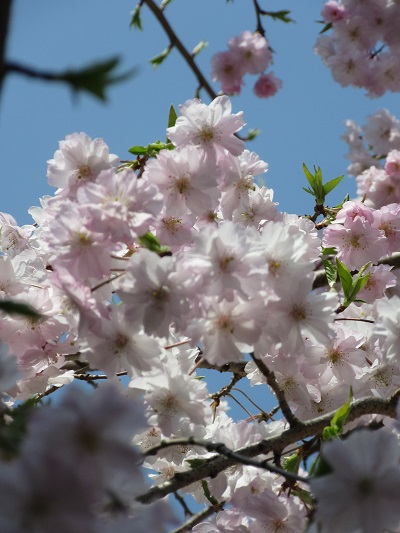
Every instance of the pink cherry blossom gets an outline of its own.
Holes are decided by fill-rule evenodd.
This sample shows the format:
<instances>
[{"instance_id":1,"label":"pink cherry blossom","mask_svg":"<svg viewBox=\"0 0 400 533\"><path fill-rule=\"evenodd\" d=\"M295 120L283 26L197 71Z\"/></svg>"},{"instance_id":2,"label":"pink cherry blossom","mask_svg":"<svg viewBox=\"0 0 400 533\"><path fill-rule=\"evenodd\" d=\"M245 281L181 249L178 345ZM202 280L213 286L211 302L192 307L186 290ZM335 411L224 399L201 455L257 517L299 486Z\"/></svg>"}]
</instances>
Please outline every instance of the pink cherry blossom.
<instances>
[{"instance_id":1,"label":"pink cherry blossom","mask_svg":"<svg viewBox=\"0 0 400 533\"><path fill-rule=\"evenodd\" d=\"M326 444L323 449L323 456L332 469L332 473L310 480L311 488L319 503L317 521L321 523L323 532L338 533L352 533L357 530L367 533L376 533L398 527L400 520L400 514L397 502L397 495L400 488L400 450L396 437L384 430L375 431L361 430L353 432L345 441L336 439Z\"/></svg>"},{"instance_id":2,"label":"pink cherry blossom","mask_svg":"<svg viewBox=\"0 0 400 533\"><path fill-rule=\"evenodd\" d=\"M181 115L177 120L175 126L171 127L167 129L167 135L176 146L185 146L189 144L201 147L208 154L222 153L226 150L236 156L240 155L244 149L244 142L233 135L243 127L242 113L232 114L230 99L226 96L219 96L213 100L209 106L198 100L189 100L180 107Z\"/></svg>"},{"instance_id":3,"label":"pink cherry blossom","mask_svg":"<svg viewBox=\"0 0 400 533\"><path fill-rule=\"evenodd\" d=\"M265 74L261 74L255 84L253 89L256 96L260 98L268 98L275 95L282 86L282 81L275 76L273 72Z\"/></svg>"}]
</instances>

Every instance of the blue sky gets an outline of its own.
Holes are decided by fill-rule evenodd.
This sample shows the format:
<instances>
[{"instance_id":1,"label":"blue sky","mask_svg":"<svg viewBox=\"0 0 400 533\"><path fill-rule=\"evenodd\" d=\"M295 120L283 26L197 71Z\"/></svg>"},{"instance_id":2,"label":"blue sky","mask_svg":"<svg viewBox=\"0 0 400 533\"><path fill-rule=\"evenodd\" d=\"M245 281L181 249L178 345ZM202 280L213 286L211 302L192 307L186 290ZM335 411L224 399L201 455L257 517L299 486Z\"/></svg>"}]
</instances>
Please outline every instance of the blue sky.
<instances>
[{"instance_id":1,"label":"blue sky","mask_svg":"<svg viewBox=\"0 0 400 533\"><path fill-rule=\"evenodd\" d=\"M176 50L156 72L147 60L160 52L169 44L160 26L146 7L142 9L143 33L129 28L130 14L136 3L128 0L71 0L67 2L59 0L15 0L7 54L10 59L42 69L57 70L83 66L94 60L118 55L122 57L121 71L137 66L138 76L109 90L109 101L105 106L92 97L83 95L76 101L66 86L27 79L14 74L7 79L0 109L0 155L4 185L0 210L10 212L20 224L31 222L26 210L32 205L38 205L38 197L53 192L46 181L46 161L53 156L60 140L70 133L82 131L93 137L102 137L110 147L111 152L127 159L127 149L134 144L145 144L164 137L169 104L178 105L194 95L196 81ZM273 70L283 81L283 88L273 99L259 100L251 93L255 77L250 77L240 96L232 99L234 112L242 110L248 127L262 129L259 138L247 146L270 164L265 183L275 190L275 197L283 210L301 214L312 211L312 199L300 190L305 183L301 168L303 160L308 166L320 165L327 180L345 172L347 162L344 158L346 147L340 136L344 130L343 121L349 117L363 123L367 115L384 106L395 113L400 97L393 95L375 100L368 99L361 90L340 87L332 79L330 73L313 52L313 45L321 26L314 22L320 18L322 1L271 0L266 7L271 10L290 9L297 24L286 24L265 19L267 34L275 53ZM204 73L209 75L211 55L226 48L228 39L246 29L255 30L256 22L251 1L238 0L229 3L224 0L173 0L166 11L173 27L190 51L201 39L210 43L197 59ZM354 180L343 181L332 201L341 200L346 192L355 193Z\"/></svg>"}]
</instances>

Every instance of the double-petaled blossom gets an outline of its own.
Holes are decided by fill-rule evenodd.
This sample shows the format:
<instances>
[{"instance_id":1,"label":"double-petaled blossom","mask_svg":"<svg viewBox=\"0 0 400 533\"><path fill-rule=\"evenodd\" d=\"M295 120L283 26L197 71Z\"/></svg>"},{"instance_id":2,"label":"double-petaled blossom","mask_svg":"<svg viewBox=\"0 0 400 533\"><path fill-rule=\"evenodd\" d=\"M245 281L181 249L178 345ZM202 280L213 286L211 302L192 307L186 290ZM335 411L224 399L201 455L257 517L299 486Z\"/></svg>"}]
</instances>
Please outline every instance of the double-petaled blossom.
<instances>
[{"instance_id":1,"label":"double-petaled blossom","mask_svg":"<svg viewBox=\"0 0 400 533\"><path fill-rule=\"evenodd\" d=\"M102 170L114 168L118 165L119 160L117 156L109 154L109 148L102 139L95 139L93 140L84 133L74 133L59 143L59 149L54 153L54 158L49 160L47 174L50 185L62 190L62 194L73 196L81 185L85 183L94 181Z\"/></svg>"},{"instance_id":2,"label":"double-petaled blossom","mask_svg":"<svg viewBox=\"0 0 400 533\"><path fill-rule=\"evenodd\" d=\"M167 131L168 138L177 146L195 145L203 149L208 156L213 156L217 153L222 154L226 151L236 156L240 155L244 149L244 142L234 135L238 131L243 127L242 113L232 114L230 99L226 96L219 96L213 100L209 106L198 100L189 100L184 104L180 106L181 115L177 119L175 126L168 128Z\"/></svg>"},{"instance_id":3,"label":"double-petaled blossom","mask_svg":"<svg viewBox=\"0 0 400 533\"><path fill-rule=\"evenodd\" d=\"M205 212L216 209L220 193L217 187L217 167L209 163L202 152L194 146L189 145L171 151L167 150L162 150L155 159L148 163L143 177L147 179L149 183L155 184L162 193L166 214L177 217L191 213L197 215L201 215Z\"/></svg>"}]
</instances>

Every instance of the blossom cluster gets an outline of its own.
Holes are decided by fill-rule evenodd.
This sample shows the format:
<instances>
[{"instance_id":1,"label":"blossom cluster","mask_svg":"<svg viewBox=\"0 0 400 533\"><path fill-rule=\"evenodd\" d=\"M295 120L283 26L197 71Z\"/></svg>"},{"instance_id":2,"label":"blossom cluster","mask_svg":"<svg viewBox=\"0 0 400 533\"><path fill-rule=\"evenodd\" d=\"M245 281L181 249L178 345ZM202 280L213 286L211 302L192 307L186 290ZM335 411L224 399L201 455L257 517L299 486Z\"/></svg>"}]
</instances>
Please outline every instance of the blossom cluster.
<instances>
[{"instance_id":1,"label":"blossom cluster","mask_svg":"<svg viewBox=\"0 0 400 533\"><path fill-rule=\"evenodd\" d=\"M266 98L275 95L282 85L281 80L276 77L273 72L265 73L265 71L270 65L272 61L272 52L266 38L258 32L253 33L248 30L228 41L228 50L214 54L212 61L212 79L220 83L222 91L227 95L239 94L244 83L243 78L246 74L255 75L259 75L253 89L256 96L260 98Z\"/></svg>"},{"instance_id":2,"label":"blossom cluster","mask_svg":"<svg viewBox=\"0 0 400 533\"><path fill-rule=\"evenodd\" d=\"M400 121L386 110L382 109L368 117L367 123L361 128L353 121L346 121L347 131L343 138L349 144L349 152L347 156L351 161L348 171L351 175L356 176L358 194L368 206L378 209L390 204L400 202Z\"/></svg>"},{"instance_id":3,"label":"blossom cluster","mask_svg":"<svg viewBox=\"0 0 400 533\"><path fill-rule=\"evenodd\" d=\"M385 0L369 0L362 2L355 0L330 0L324 4L322 12L323 21L326 23L325 30L332 30L330 34L323 33L317 40L315 50L331 71L333 78L343 86L352 86L366 88L370 97L380 97L387 91L400 92L400 72L399 65L400 39L398 30L400 18L400 7L397 1Z\"/></svg>"},{"instance_id":4,"label":"blossom cluster","mask_svg":"<svg viewBox=\"0 0 400 533\"><path fill-rule=\"evenodd\" d=\"M54 531L56 517L64 516L60 501L73 491L64 529L92 531L165 530L169 513L161 506L163 522L154 524L154 513L146 513L136 500L144 490L140 460L150 471L151 482L162 487L178 473L188 471L190 465L202 464L214 454L189 440L221 443L233 451L283 434L291 420L264 418L233 422L222 394L213 395L212 406L206 382L195 375L202 362L217 368L245 362L244 373L252 385L272 385L262 367L269 368L293 415L303 422L340 408L351 391L356 400L369 396L386 399L400 387L400 299L391 265L377 264L400 248L400 204L392 202L375 208L358 201L344 202L323 234L318 232L312 219L280 212L272 191L257 180L269 168L236 134L244 125L242 113L233 114L229 97L219 96L208 106L196 99L184 103L175 124L167 129L168 144L154 156L123 165L102 140L78 132L67 137L48 163L48 182L58 189L53 197L41 198L41 206L29 209L35 224L20 227L11 215L0 213L1 249L0 289L2 299L31 304L39 315L4 314L0 326L0 337L7 345L0 351L2 407L44 396L52 389L82 378L94 381L99 371L121 392L103 386L88 396L71 387L59 405L42 410L28 422L26 439L12 462L0 461L0 487L9 494L1 510L4 529L18 533L25 531ZM284 531L291 533L304 531L310 518L308 486L302 481L297 491L289 490L284 476L239 463L206 479L181 488L206 506L211 498L226 504L214 523L198 524L193 531ZM344 263L355 279L360 270L370 276L355 300L343 306L345 289L336 281L330 290L315 287L315 270L320 268L322 250ZM333 512L346 500L346 493L334 504L326 503L334 490L351 490L341 480L343 468L337 466L338 444L326 447L326 461L332 465L331 479L315 478L310 487L321 506L316 517L326 532ZM396 466L392 487L398 488L399 449L390 432L397 429L385 418L370 451L374 459L381 442L388 442L393 452L376 476L386 475L389 466ZM387 515L374 524L375 532L400 525L400 512L389 502ZM368 446L355 437L348 441L350 467L357 469L352 447ZM162 441L172 438L188 439L186 446L162 448ZM352 514L347 533L355 532L362 524L360 514ZM146 450L160 444L159 454L146 455ZM128 375L128 386L124 389L117 375ZM145 459L129 446L132 442L140 447ZM377 518L385 515L376 500ZM60 457L60 449L66 445L69 451ZM81 471L71 466L83 462Z\"/></svg>"}]
</instances>

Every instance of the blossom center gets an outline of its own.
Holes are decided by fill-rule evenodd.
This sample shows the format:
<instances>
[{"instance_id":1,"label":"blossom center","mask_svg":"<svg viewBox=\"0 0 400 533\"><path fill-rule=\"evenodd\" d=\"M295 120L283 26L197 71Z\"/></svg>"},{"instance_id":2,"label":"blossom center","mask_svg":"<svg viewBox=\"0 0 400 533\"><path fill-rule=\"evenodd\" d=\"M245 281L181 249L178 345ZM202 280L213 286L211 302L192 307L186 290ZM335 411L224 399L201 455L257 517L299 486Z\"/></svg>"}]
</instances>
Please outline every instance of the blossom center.
<instances>
[{"instance_id":1,"label":"blossom center","mask_svg":"<svg viewBox=\"0 0 400 533\"><path fill-rule=\"evenodd\" d=\"M180 177L176 179L175 186L179 193L183 195L189 192L190 188L190 180L186 177Z\"/></svg>"},{"instance_id":2,"label":"blossom center","mask_svg":"<svg viewBox=\"0 0 400 533\"><path fill-rule=\"evenodd\" d=\"M374 485L373 480L367 477L362 479L361 479L357 485L358 491L359 496L363 499L365 499L369 497L374 491Z\"/></svg>"},{"instance_id":3,"label":"blossom center","mask_svg":"<svg viewBox=\"0 0 400 533\"><path fill-rule=\"evenodd\" d=\"M209 126L205 126L201 129L200 133L200 137L202 141L208 143L214 140L215 134L213 129Z\"/></svg>"},{"instance_id":4,"label":"blossom center","mask_svg":"<svg viewBox=\"0 0 400 533\"><path fill-rule=\"evenodd\" d=\"M177 230L177 226L181 226L181 220L180 218L172 217L168 217L170 218L165 218L163 219L163 223L166 228L170 233L174 234Z\"/></svg>"},{"instance_id":5,"label":"blossom center","mask_svg":"<svg viewBox=\"0 0 400 533\"><path fill-rule=\"evenodd\" d=\"M296 321L299 322L300 322L306 319L307 317L306 311L304 307L297 305L295 305L292 310L291 313L292 318Z\"/></svg>"},{"instance_id":6,"label":"blossom center","mask_svg":"<svg viewBox=\"0 0 400 533\"><path fill-rule=\"evenodd\" d=\"M218 329L225 330L230 333L233 334L234 330L234 325L229 315L222 315L216 320L215 324Z\"/></svg>"},{"instance_id":7,"label":"blossom center","mask_svg":"<svg viewBox=\"0 0 400 533\"><path fill-rule=\"evenodd\" d=\"M90 177L92 171L90 166L85 164L83 165L82 165L78 168L78 172L77 179L80 180L84 180Z\"/></svg>"},{"instance_id":8,"label":"blossom center","mask_svg":"<svg viewBox=\"0 0 400 533\"><path fill-rule=\"evenodd\" d=\"M228 270L230 265L234 260L235 259L234 256L226 256L219 258L218 265L219 263L219 268L221 272L226 273Z\"/></svg>"}]
</instances>

